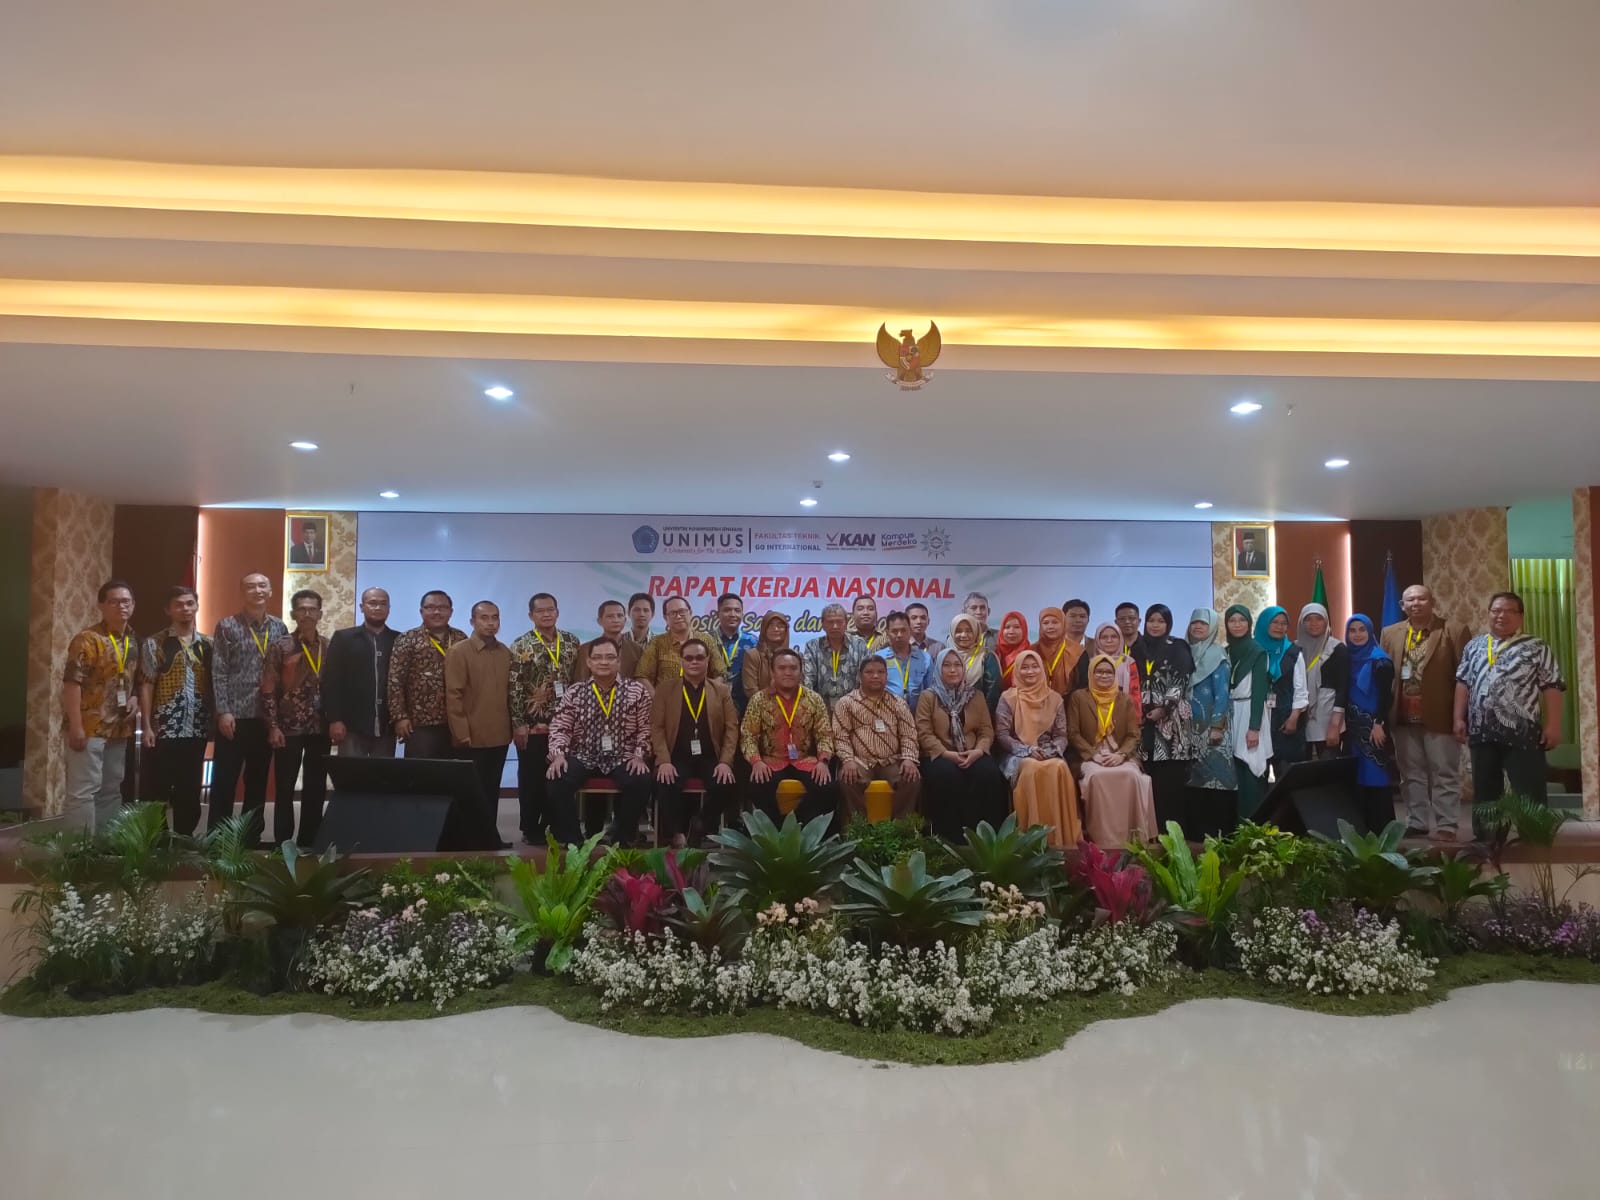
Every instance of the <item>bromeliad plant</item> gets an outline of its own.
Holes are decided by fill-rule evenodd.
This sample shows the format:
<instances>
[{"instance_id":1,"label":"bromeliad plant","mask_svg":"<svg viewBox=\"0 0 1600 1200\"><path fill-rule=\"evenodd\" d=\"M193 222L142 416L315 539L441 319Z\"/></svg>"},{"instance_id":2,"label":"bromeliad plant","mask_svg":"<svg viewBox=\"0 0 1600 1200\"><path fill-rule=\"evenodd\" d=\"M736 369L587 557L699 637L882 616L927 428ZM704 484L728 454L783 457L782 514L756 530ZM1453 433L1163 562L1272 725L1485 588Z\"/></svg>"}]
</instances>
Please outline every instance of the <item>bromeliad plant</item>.
<instances>
[{"instance_id":1,"label":"bromeliad plant","mask_svg":"<svg viewBox=\"0 0 1600 1200\"><path fill-rule=\"evenodd\" d=\"M595 850L604 834L597 833L581 846L568 846L564 855L553 834L547 834L548 850L542 872L524 859L511 859L508 874L516 894L516 904L496 906L518 926L518 951L533 951L535 963L556 974L565 972L570 965L573 948L589 918L595 897L614 869L610 858L595 858Z\"/></svg>"},{"instance_id":2,"label":"bromeliad plant","mask_svg":"<svg viewBox=\"0 0 1600 1200\"><path fill-rule=\"evenodd\" d=\"M1490 859L1497 871L1501 870L1506 850L1513 844L1523 844L1542 851L1531 865L1535 880L1535 892L1547 909L1555 909L1561 899L1556 895L1550 853L1561 827L1573 816L1569 810L1552 808L1516 793L1505 793L1498 802L1476 805L1473 813L1474 825L1482 831Z\"/></svg>"},{"instance_id":3,"label":"bromeliad plant","mask_svg":"<svg viewBox=\"0 0 1600 1200\"><path fill-rule=\"evenodd\" d=\"M1059 873L1064 857L1061 851L1048 846L1049 829L1041 825L1020 829L1015 813L1008 815L998 830L985 821L969 831L965 845L946 847L978 880L994 883L998 887L1016 886L1027 896L1037 898L1045 895L1048 880Z\"/></svg>"},{"instance_id":4,"label":"bromeliad plant","mask_svg":"<svg viewBox=\"0 0 1600 1200\"><path fill-rule=\"evenodd\" d=\"M779 827L757 809L744 817L745 830L728 828L712 837L718 848L708 855L713 875L733 900L754 912L776 903L792 905L804 899L828 897L835 893L854 853L854 844L826 833L832 817L825 813L802 826L792 812Z\"/></svg>"},{"instance_id":5,"label":"bromeliad plant","mask_svg":"<svg viewBox=\"0 0 1600 1200\"><path fill-rule=\"evenodd\" d=\"M307 942L313 931L341 920L370 901L374 893L369 873L365 869L343 874L336 847L330 846L318 857L302 855L292 841L285 841L277 854L265 857L252 875L238 883L224 906L233 927L248 932L259 928L265 941L269 987L275 989L298 984Z\"/></svg>"},{"instance_id":6,"label":"bromeliad plant","mask_svg":"<svg viewBox=\"0 0 1600 1200\"><path fill-rule=\"evenodd\" d=\"M1206 847L1197 863L1178 823L1169 820L1166 833L1157 838L1163 852L1158 856L1145 846L1130 846L1130 851L1149 874L1169 906L1165 916L1176 925L1195 965L1221 965L1237 894L1244 877L1238 871L1223 877L1220 855L1215 847Z\"/></svg>"},{"instance_id":7,"label":"bromeliad plant","mask_svg":"<svg viewBox=\"0 0 1600 1200\"><path fill-rule=\"evenodd\" d=\"M1333 839L1324 834L1314 832L1313 837L1331 847L1341 892L1355 905L1373 912L1386 921L1396 915L1407 892L1424 889L1438 872L1438 868L1422 864L1399 850L1405 827L1399 820L1392 821L1379 833L1360 833L1347 821L1340 819L1338 825L1340 838Z\"/></svg>"},{"instance_id":8,"label":"bromeliad plant","mask_svg":"<svg viewBox=\"0 0 1600 1200\"><path fill-rule=\"evenodd\" d=\"M947 876L929 876L924 855L918 850L901 863L879 869L859 858L842 882L854 897L835 906L836 911L865 935L873 946L885 943L927 948L940 941L951 945L958 935L983 924L984 902L968 883L973 873L965 868Z\"/></svg>"},{"instance_id":9,"label":"bromeliad plant","mask_svg":"<svg viewBox=\"0 0 1600 1200\"><path fill-rule=\"evenodd\" d=\"M752 932L750 915L720 888L713 889L708 896L695 887L688 887L681 894L681 908L667 917L667 923L677 935L707 952L715 951L724 962L739 958Z\"/></svg>"}]
</instances>

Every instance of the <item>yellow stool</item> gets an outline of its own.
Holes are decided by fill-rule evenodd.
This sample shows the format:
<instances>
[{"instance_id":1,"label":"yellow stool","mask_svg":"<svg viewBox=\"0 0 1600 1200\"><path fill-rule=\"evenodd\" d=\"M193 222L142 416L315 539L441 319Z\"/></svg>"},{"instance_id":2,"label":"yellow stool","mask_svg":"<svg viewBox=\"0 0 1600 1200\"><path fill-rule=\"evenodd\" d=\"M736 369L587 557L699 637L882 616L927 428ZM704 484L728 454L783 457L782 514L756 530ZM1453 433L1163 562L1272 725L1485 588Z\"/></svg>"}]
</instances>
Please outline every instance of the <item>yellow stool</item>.
<instances>
[{"instance_id":1,"label":"yellow stool","mask_svg":"<svg viewBox=\"0 0 1600 1200\"><path fill-rule=\"evenodd\" d=\"M885 780L874 780L867 785L865 792L866 816L869 823L879 823L891 820L893 814L894 794L893 785Z\"/></svg>"},{"instance_id":2,"label":"yellow stool","mask_svg":"<svg viewBox=\"0 0 1600 1200\"><path fill-rule=\"evenodd\" d=\"M784 779L779 781L776 791L776 802L780 813L785 816L794 812L805 795L805 787L801 781L794 779Z\"/></svg>"}]
</instances>

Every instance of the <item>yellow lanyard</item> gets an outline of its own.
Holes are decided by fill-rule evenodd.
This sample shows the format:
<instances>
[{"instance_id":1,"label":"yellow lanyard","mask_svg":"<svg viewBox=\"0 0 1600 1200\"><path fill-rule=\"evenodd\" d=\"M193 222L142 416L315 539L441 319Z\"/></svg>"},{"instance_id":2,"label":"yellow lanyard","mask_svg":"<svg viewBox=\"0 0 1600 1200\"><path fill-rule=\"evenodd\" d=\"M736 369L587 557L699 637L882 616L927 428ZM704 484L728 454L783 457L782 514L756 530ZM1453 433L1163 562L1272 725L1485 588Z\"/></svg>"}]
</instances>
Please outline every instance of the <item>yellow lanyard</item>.
<instances>
[{"instance_id":1,"label":"yellow lanyard","mask_svg":"<svg viewBox=\"0 0 1600 1200\"><path fill-rule=\"evenodd\" d=\"M429 640L442 657L447 657L446 650L444 646L436 639L429 635Z\"/></svg>"},{"instance_id":2,"label":"yellow lanyard","mask_svg":"<svg viewBox=\"0 0 1600 1200\"><path fill-rule=\"evenodd\" d=\"M890 659L899 671L902 678L902 690L908 697L909 693L909 656L907 663L902 666L896 656Z\"/></svg>"},{"instance_id":3,"label":"yellow lanyard","mask_svg":"<svg viewBox=\"0 0 1600 1200\"><path fill-rule=\"evenodd\" d=\"M1152 673L1154 664L1152 660L1145 660L1145 676L1148 678Z\"/></svg>"},{"instance_id":4,"label":"yellow lanyard","mask_svg":"<svg viewBox=\"0 0 1600 1200\"><path fill-rule=\"evenodd\" d=\"M552 665L558 669L560 665L561 645L561 638L558 630L554 652L535 628L532 632L536 639L544 649Z\"/></svg>"},{"instance_id":5,"label":"yellow lanyard","mask_svg":"<svg viewBox=\"0 0 1600 1200\"><path fill-rule=\"evenodd\" d=\"M1428 635L1426 631L1418 630L1408 626L1406 644L1406 649L1408 653L1415 648L1423 643Z\"/></svg>"},{"instance_id":6,"label":"yellow lanyard","mask_svg":"<svg viewBox=\"0 0 1600 1200\"><path fill-rule=\"evenodd\" d=\"M1323 656L1323 655L1320 651L1307 665L1306 669L1308 674L1315 669Z\"/></svg>"},{"instance_id":7,"label":"yellow lanyard","mask_svg":"<svg viewBox=\"0 0 1600 1200\"><path fill-rule=\"evenodd\" d=\"M254 630L249 628L248 632L257 646L260 656L264 659L266 658L269 641L268 635L265 632L258 638Z\"/></svg>"},{"instance_id":8,"label":"yellow lanyard","mask_svg":"<svg viewBox=\"0 0 1600 1200\"><path fill-rule=\"evenodd\" d=\"M725 665L731 673L734 659L734 656L729 654L727 643L722 642L719 637L719 642L725 661ZM738 635L736 633L734 643L735 647L739 645Z\"/></svg>"},{"instance_id":9,"label":"yellow lanyard","mask_svg":"<svg viewBox=\"0 0 1600 1200\"><path fill-rule=\"evenodd\" d=\"M803 687L797 689L796 699L792 710L785 709L781 696L774 692L774 698L785 720L785 724L789 728L792 742L793 738L794 721L798 711L800 697L803 693Z\"/></svg>"},{"instance_id":10,"label":"yellow lanyard","mask_svg":"<svg viewBox=\"0 0 1600 1200\"><path fill-rule=\"evenodd\" d=\"M609 699L601 697L597 685L591 682L591 688L606 720L609 721L616 694L616 685L614 684L610 690Z\"/></svg>"},{"instance_id":11,"label":"yellow lanyard","mask_svg":"<svg viewBox=\"0 0 1600 1200\"><path fill-rule=\"evenodd\" d=\"M108 631L107 636L111 643L115 654L120 674L125 674L127 658L131 643L131 639L129 635L124 634L120 646L116 636Z\"/></svg>"},{"instance_id":12,"label":"yellow lanyard","mask_svg":"<svg viewBox=\"0 0 1600 1200\"><path fill-rule=\"evenodd\" d=\"M980 643L971 656L966 659L966 666L970 669L974 662L978 660L983 655L984 651L984 646Z\"/></svg>"},{"instance_id":13,"label":"yellow lanyard","mask_svg":"<svg viewBox=\"0 0 1600 1200\"><path fill-rule=\"evenodd\" d=\"M1062 644L1059 648L1050 665L1048 674L1052 676L1062 657L1064 652L1066 642L1063 640Z\"/></svg>"},{"instance_id":14,"label":"yellow lanyard","mask_svg":"<svg viewBox=\"0 0 1600 1200\"><path fill-rule=\"evenodd\" d=\"M1110 736L1115 700L1098 709L1098 719L1099 731L1098 736L1101 740Z\"/></svg>"},{"instance_id":15,"label":"yellow lanyard","mask_svg":"<svg viewBox=\"0 0 1600 1200\"><path fill-rule=\"evenodd\" d=\"M706 695L704 689L702 689L699 708L696 709L685 687L683 691L684 700L692 722L698 723L701 713L704 709Z\"/></svg>"},{"instance_id":16,"label":"yellow lanyard","mask_svg":"<svg viewBox=\"0 0 1600 1200\"><path fill-rule=\"evenodd\" d=\"M1015 661L1005 664L1002 668L1001 675L1002 679L1012 674Z\"/></svg>"},{"instance_id":17,"label":"yellow lanyard","mask_svg":"<svg viewBox=\"0 0 1600 1200\"><path fill-rule=\"evenodd\" d=\"M196 654L192 643L184 643L179 637L180 646L190 661L195 667L199 667L203 665L202 660L200 655Z\"/></svg>"},{"instance_id":18,"label":"yellow lanyard","mask_svg":"<svg viewBox=\"0 0 1600 1200\"><path fill-rule=\"evenodd\" d=\"M837 682L839 671L839 652L835 650L831 652L832 656L832 678Z\"/></svg>"},{"instance_id":19,"label":"yellow lanyard","mask_svg":"<svg viewBox=\"0 0 1600 1200\"><path fill-rule=\"evenodd\" d=\"M319 653L316 659L312 658L306 645L302 643L301 649L303 655L317 677L320 678L320 665L323 658L323 654L319 648Z\"/></svg>"},{"instance_id":20,"label":"yellow lanyard","mask_svg":"<svg viewBox=\"0 0 1600 1200\"><path fill-rule=\"evenodd\" d=\"M1494 666L1496 659L1495 643L1492 635L1486 635L1487 645L1487 661L1489 666Z\"/></svg>"}]
</instances>

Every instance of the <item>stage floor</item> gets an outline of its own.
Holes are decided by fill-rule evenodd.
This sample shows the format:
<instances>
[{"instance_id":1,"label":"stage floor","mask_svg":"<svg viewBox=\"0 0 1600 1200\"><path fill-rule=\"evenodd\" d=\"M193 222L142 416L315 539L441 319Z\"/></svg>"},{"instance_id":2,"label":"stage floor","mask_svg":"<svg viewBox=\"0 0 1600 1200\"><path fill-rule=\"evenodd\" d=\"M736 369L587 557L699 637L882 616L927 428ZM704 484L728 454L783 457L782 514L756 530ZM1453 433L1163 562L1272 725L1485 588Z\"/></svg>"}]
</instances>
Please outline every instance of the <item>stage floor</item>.
<instances>
[{"instance_id":1,"label":"stage floor","mask_svg":"<svg viewBox=\"0 0 1600 1200\"><path fill-rule=\"evenodd\" d=\"M168 1011L34 1022L0 1017L0 1193L23 1200L145 1200L390 1197L499 1194L885 1198L1121 1196L1284 1197L1591 1197L1600 1166L1600 989L1527 982L1467 989L1435 1007L1395 1018L1333 1018L1241 1001L1196 1001L1152 1017L1098 1024L1038 1061L982 1067L883 1067L756 1035L710 1040L643 1039L571 1024L543 1010L504 1010L412 1023L347 1023L324 1017L243 1018Z\"/></svg>"}]
</instances>

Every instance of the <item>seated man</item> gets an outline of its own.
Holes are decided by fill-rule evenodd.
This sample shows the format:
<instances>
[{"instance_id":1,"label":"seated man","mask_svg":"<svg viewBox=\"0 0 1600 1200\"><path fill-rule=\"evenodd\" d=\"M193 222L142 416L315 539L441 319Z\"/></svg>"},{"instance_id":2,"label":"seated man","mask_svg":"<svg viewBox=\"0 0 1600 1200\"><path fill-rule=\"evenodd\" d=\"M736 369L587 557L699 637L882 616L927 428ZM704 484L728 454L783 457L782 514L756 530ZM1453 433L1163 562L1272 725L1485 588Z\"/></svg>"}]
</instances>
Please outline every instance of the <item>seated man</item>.
<instances>
[{"instance_id":1,"label":"seated man","mask_svg":"<svg viewBox=\"0 0 1600 1200\"><path fill-rule=\"evenodd\" d=\"M830 719L820 697L800 685L802 662L800 654L788 648L777 651L772 660L772 684L751 698L742 726L742 751L751 764L751 798L773 821L781 820L776 800L778 783L786 779L799 780L806 793L796 811L801 821L837 811L837 797L830 768L835 749Z\"/></svg>"},{"instance_id":2,"label":"seated man","mask_svg":"<svg viewBox=\"0 0 1600 1200\"><path fill-rule=\"evenodd\" d=\"M841 699L835 707L833 718L835 744L841 763L839 785L852 815L866 813L866 785L873 780L886 780L894 786L894 817L909 816L915 809L920 786L917 731L912 717L904 702L887 691L888 663L884 658L871 657L862 664L859 687Z\"/></svg>"},{"instance_id":3,"label":"seated man","mask_svg":"<svg viewBox=\"0 0 1600 1200\"><path fill-rule=\"evenodd\" d=\"M919 699L932 669L932 661L927 653L913 644L910 618L906 612L896 611L889 614L885 621L888 644L876 653L885 660L889 669L887 686L890 694L900 698L910 712L915 713Z\"/></svg>"},{"instance_id":4,"label":"seated man","mask_svg":"<svg viewBox=\"0 0 1600 1200\"><path fill-rule=\"evenodd\" d=\"M673 848L681 848L715 830L736 782L732 766L739 740L739 716L728 683L707 678L711 652L700 637L691 637L680 650L683 674L679 687L663 686L655 691L651 715L651 737L655 757L662 832ZM699 779L706 788L699 813L687 813L682 788L685 779Z\"/></svg>"},{"instance_id":5,"label":"seated man","mask_svg":"<svg viewBox=\"0 0 1600 1200\"><path fill-rule=\"evenodd\" d=\"M566 690L550 723L547 810L550 831L563 846L581 843L578 815L578 793L592 777L606 777L618 786L613 818L604 841L629 846L637 836L640 816L651 795L649 756L650 692L640 681L619 679L620 655L616 646L606 641L592 646L588 659L591 681Z\"/></svg>"}]
</instances>

